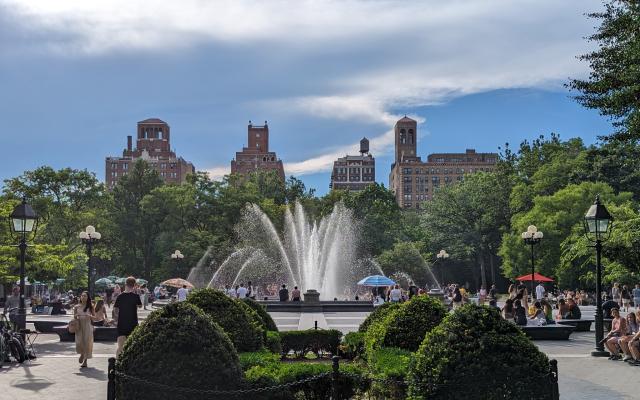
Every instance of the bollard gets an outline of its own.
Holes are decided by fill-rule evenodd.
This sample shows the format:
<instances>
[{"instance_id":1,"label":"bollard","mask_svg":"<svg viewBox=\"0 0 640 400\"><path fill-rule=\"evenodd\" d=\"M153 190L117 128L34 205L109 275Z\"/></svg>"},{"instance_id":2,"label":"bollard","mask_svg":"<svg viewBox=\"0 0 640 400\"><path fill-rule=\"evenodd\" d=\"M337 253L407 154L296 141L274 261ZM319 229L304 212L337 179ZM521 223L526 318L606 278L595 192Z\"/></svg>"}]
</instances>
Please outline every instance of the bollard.
<instances>
[{"instance_id":1,"label":"bollard","mask_svg":"<svg viewBox=\"0 0 640 400\"><path fill-rule=\"evenodd\" d=\"M108 391L107 396L107 400L115 400L116 396L115 395L115 366L116 358L112 357L108 359L108 384L107 389Z\"/></svg>"},{"instance_id":2,"label":"bollard","mask_svg":"<svg viewBox=\"0 0 640 400\"><path fill-rule=\"evenodd\" d=\"M332 359L332 378L331 383L332 393L331 400L335 400L339 399L338 395L339 395L338 381L339 377L339 361L340 357L338 356L333 356Z\"/></svg>"},{"instance_id":3,"label":"bollard","mask_svg":"<svg viewBox=\"0 0 640 400\"><path fill-rule=\"evenodd\" d=\"M550 361L550 365L552 380L552 398L555 400L559 400L559 394L558 375L558 371L557 360L553 359L551 360Z\"/></svg>"},{"instance_id":4,"label":"bollard","mask_svg":"<svg viewBox=\"0 0 640 400\"><path fill-rule=\"evenodd\" d=\"M318 328L318 321L316 321L318 320L314 321L314 329L317 330Z\"/></svg>"}]
</instances>

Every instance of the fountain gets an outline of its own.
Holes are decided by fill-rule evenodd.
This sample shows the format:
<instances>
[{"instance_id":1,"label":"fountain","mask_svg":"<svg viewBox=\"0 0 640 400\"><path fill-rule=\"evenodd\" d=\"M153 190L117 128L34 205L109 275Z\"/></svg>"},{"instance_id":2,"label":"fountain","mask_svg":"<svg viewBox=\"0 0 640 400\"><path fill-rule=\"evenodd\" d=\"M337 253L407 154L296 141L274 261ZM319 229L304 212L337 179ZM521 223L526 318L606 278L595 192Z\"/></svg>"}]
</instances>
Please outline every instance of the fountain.
<instances>
[{"instance_id":1,"label":"fountain","mask_svg":"<svg viewBox=\"0 0 640 400\"><path fill-rule=\"evenodd\" d=\"M356 289L356 282L366 275L383 274L379 266L371 259L357 257L358 225L351 210L347 208L341 203L336 204L332 212L317 222L310 221L301 204L297 202L292 207L288 207L284 213L284 222L281 236L274 224L260 207L254 204L248 205L236 229L240 240L239 249L229 256L214 273L208 286L219 288L227 284L234 285L240 282L252 281L252 285L264 288L273 283L287 283L290 290L296 285L303 293L313 288L320 293L321 300L343 299L345 292Z\"/></svg>"}]
</instances>

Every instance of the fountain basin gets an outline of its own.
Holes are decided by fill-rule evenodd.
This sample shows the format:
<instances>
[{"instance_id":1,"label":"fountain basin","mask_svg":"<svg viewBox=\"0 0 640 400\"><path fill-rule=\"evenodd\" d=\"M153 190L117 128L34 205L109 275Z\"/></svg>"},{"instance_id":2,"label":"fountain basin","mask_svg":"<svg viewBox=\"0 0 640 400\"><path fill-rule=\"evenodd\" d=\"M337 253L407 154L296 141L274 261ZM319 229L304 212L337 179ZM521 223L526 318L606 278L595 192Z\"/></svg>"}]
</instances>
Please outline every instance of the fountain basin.
<instances>
[{"instance_id":1,"label":"fountain basin","mask_svg":"<svg viewBox=\"0 0 640 400\"><path fill-rule=\"evenodd\" d=\"M325 301L309 302L303 301L295 302L289 301L285 302L275 301L259 301L259 303L265 306L268 312L288 312L311 313L338 312L371 312L374 308L372 302L368 301Z\"/></svg>"}]
</instances>

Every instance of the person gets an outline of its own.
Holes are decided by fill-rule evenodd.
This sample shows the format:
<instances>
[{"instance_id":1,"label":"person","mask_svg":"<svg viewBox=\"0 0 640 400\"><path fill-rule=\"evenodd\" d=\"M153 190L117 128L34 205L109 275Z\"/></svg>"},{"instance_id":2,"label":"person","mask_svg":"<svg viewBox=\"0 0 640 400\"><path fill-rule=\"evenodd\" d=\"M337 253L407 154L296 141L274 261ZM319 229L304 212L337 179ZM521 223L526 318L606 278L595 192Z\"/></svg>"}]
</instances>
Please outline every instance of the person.
<instances>
[{"instance_id":1,"label":"person","mask_svg":"<svg viewBox=\"0 0 640 400\"><path fill-rule=\"evenodd\" d=\"M478 296L479 305L484 305L487 295L487 291L485 287L485 285L481 285L481 287L479 291Z\"/></svg>"},{"instance_id":2,"label":"person","mask_svg":"<svg viewBox=\"0 0 640 400\"><path fill-rule=\"evenodd\" d=\"M246 297L253 299L255 299L256 295L255 289L253 286L251 281L248 281L247 284L247 292Z\"/></svg>"},{"instance_id":3,"label":"person","mask_svg":"<svg viewBox=\"0 0 640 400\"><path fill-rule=\"evenodd\" d=\"M519 299L514 301L514 319L516 324L521 326L525 326L527 325L527 321L526 310L523 306L521 300L520 301Z\"/></svg>"},{"instance_id":4,"label":"person","mask_svg":"<svg viewBox=\"0 0 640 400\"><path fill-rule=\"evenodd\" d=\"M378 293L375 297L374 304L373 302L374 307L381 305L385 303L384 298L379 294Z\"/></svg>"},{"instance_id":5,"label":"person","mask_svg":"<svg viewBox=\"0 0 640 400\"><path fill-rule=\"evenodd\" d=\"M633 337L638 333L640 325L634 313L630 312L627 316L627 331L625 335L621 336L619 343L620 348L623 352L624 356L622 360L626 362L634 360L630 351L629 344Z\"/></svg>"},{"instance_id":6,"label":"person","mask_svg":"<svg viewBox=\"0 0 640 400\"><path fill-rule=\"evenodd\" d=\"M145 283L140 288L140 292L141 300L143 305L143 309L146 310L149 303L149 291Z\"/></svg>"},{"instance_id":7,"label":"person","mask_svg":"<svg viewBox=\"0 0 640 400\"><path fill-rule=\"evenodd\" d=\"M514 301L511 299L507 299L504 306L501 311L502 315L503 318L508 321L514 321L515 315L515 310L513 304Z\"/></svg>"},{"instance_id":8,"label":"person","mask_svg":"<svg viewBox=\"0 0 640 400\"><path fill-rule=\"evenodd\" d=\"M636 284L634 289L632 290L632 294L634 305L636 309L636 311L640 311L640 284Z\"/></svg>"},{"instance_id":9,"label":"person","mask_svg":"<svg viewBox=\"0 0 640 400\"><path fill-rule=\"evenodd\" d=\"M621 290L619 285L620 284L616 282L613 287L611 291L611 296L612 294L613 299L620 307L622 306L621 295Z\"/></svg>"},{"instance_id":10,"label":"person","mask_svg":"<svg viewBox=\"0 0 640 400\"><path fill-rule=\"evenodd\" d=\"M115 303L117 299L117 298L121 293L121 288L119 284L116 284L113 289L112 298L113 303Z\"/></svg>"},{"instance_id":11,"label":"person","mask_svg":"<svg viewBox=\"0 0 640 400\"><path fill-rule=\"evenodd\" d=\"M288 301L289 297L289 294L288 289L287 289L285 284L284 283L279 291L279 298L281 302L285 302Z\"/></svg>"},{"instance_id":12,"label":"person","mask_svg":"<svg viewBox=\"0 0 640 400\"><path fill-rule=\"evenodd\" d=\"M94 342L92 320L94 316L94 311L91 299L89 297L88 292L85 291L81 294L79 303L73 309L74 319L77 320L77 328L75 334L75 339L76 353L79 354L79 362L81 365L81 369L87 367L87 360L92 358L93 340Z\"/></svg>"},{"instance_id":13,"label":"person","mask_svg":"<svg viewBox=\"0 0 640 400\"><path fill-rule=\"evenodd\" d=\"M297 302L301 300L301 293L297 286L294 286L294 288L291 293L291 301L297 301Z\"/></svg>"},{"instance_id":14,"label":"person","mask_svg":"<svg viewBox=\"0 0 640 400\"><path fill-rule=\"evenodd\" d=\"M563 319L581 319L581 311L579 307L573 298L569 298L567 301L568 308L566 313L564 314L563 315Z\"/></svg>"},{"instance_id":15,"label":"person","mask_svg":"<svg viewBox=\"0 0 640 400\"><path fill-rule=\"evenodd\" d=\"M557 310L558 308L557 319L563 319L565 314L567 313L569 308L564 298L558 299Z\"/></svg>"},{"instance_id":16,"label":"person","mask_svg":"<svg viewBox=\"0 0 640 400\"><path fill-rule=\"evenodd\" d=\"M622 305L625 312L628 312L631 299L631 293L627 285L623 285L621 292Z\"/></svg>"},{"instance_id":17,"label":"person","mask_svg":"<svg viewBox=\"0 0 640 400\"><path fill-rule=\"evenodd\" d=\"M418 287L411 281L409 282L408 295L410 300L412 297L417 295L419 291Z\"/></svg>"},{"instance_id":18,"label":"person","mask_svg":"<svg viewBox=\"0 0 640 400\"><path fill-rule=\"evenodd\" d=\"M96 303L94 310L94 317L92 323L93 326L107 326L109 323L108 317L106 312L106 308L103 299L99 299Z\"/></svg>"},{"instance_id":19,"label":"person","mask_svg":"<svg viewBox=\"0 0 640 400\"><path fill-rule=\"evenodd\" d=\"M536 300L540 301L541 300L544 298L546 290L545 289L541 281L535 288L536 296Z\"/></svg>"},{"instance_id":20,"label":"person","mask_svg":"<svg viewBox=\"0 0 640 400\"><path fill-rule=\"evenodd\" d=\"M392 302L398 302L400 301L402 297L402 293L399 287L400 286L396 284L390 292L389 295L389 300Z\"/></svg>"},{"instance_id":21,"label":"person","mask_svg":"<svg viewBox=\"0 0 640 400\"><path fill-rule=\"evenodd\" d=\"M546 319L548 324L552 324L555 323L553 317L553 311L551 306L549 302L545 299L544 298L541 302L545 316Z\"/></svg>"},{"instance_id":22,"label":"person","mask_svg":"<svg viewBox=\"0 0 640 400\"><path fill-rule=\"evenodd\" d=\"M606 301L602 304L603 314L603 318L607 319L611 319L612 317L612 309L617 308L619 307L618 303L615 301L611 295L607 295L606 297Z\"/></svg>"},{"instance_id":23,"label":"person","mask_svg":"<svg viewBox=\"0 0 640 400\"><path fill-rule=\"evenodd\" d=\"M605 346L611 355L609 358L611 360L616 360L620 359L617 347L620 337L625 335L627 331L626 320L620 316L619 308L613 308L611 311L612 316L611 329L610 331L603 340Z\"/></svg>"},{"instance_id":24,"label":"person","mask_svg":"<svg viewBox=\"0 0 640 400\"><path fill-rule=\"evenodd\" d=\"M533 304L534 310L533 315L529 319L537 321L538 325L546 325L547 321L547 319L540 301L535 301L534 306Z\"/></svg>"},{"instance_id":25,"label":"person","mask_svg":"<svg viewBox=\"0 0 640 400\"><path fill-rule=\"evenodd\" d=\"M117 345L116 356L117 358L122 351L122 349L127 337L131 334L138 324L138 320L137 309L143 307L139 296L134 293L134 289L136 282L135 278L130 276L126 279L125 286L125 291L118 296L114 305L115 318L117 321ZM186 290L186 285L181 288Z\"/></svg>"},{"instance_id":26,"label":"person","mask_svg":"<svg viewBox=\"0 0 640 400\"><path fill-rule=\"evenodd\" d=\"M639 331L629 339L626 341L632 360L627 361L633 365L640 366L640 311L636 311L636 321L639 325L638 329Z\"/></svg>"},{"instance_id":27,"label":"person","mask_svg":"<svg viewBox=\"0 0 640 400\"><path fill-rule=\"evenodd\" d=\"M5 314L9 312L9 318L11 322L16 322L15 318L20 302L20 289L17 287L13 287L11 296L7 296L4 306L4 310Z\"/></svg>"},{"instance_id":28,"label":"person","mask_svg":"<svg viewBox=\"0 0 640 400\"><path fill-rule=\"evenodd\" d=\"M495 298L491 298L489 301L489 307L493 309L496 309L500 314L501 310L497 305L497 300Z\"/></svg>"},{"instance_id":29,"label":"person","mask_svg":"<svg viewBox=\"0 0 640 400\"><path fill-rule=\"evenodd\" d=\"M177 290L177 301L180 302L185 301L187 297L188 293L188 290L186 285L183 285L182 287Z\"/></svg>"},{"instance_id":30,"label":"person","mask_svg":"<svg viewBox=\"0 0 640 400\"><path fill-rule=\"evenodd\" d=\"M495 284L493 284L490 289L488 295L489 298L492 299L497 299L497 290Z\"/></svg>"},{"instance_id":31,"label":"person","mask_svg":"<svg viewBox=\"0 0 640 400\"><path fill-rule=\"evenodd\" d=\"M510 284L508 291L509 299L510 299L514 300L517 294L516 285L514 284Z\"/></svg>"},{"instance_id":32,"label":"person","mask_svg":"<svg viewBox=\"0 0 640 400\"><path fill-rule=\"evenodd\" d=\"M226 286L225 284L225 291L228 296L232 298L237 298L237 294L235 290L232 286L227 284Z\"/></svg>"},{"instance_id":33,"label":"person","mask_svg":"<svg viewBox=\"0 0 640 400\"><path fill-rule=\"evenodd\" d=\"M456 286L453 291L452 302L453 306L453 310L459 308L462 304L462 295L460 289Z\"/></svg>"},{"instance_id":34,"label":"person","mask_svg":"<svg viewBox=\"0 0 640 400\"><path fill-rule=\"evenodd\" d=\"M241 282L240 285L237 290L237 298L239 299L243 299L247 297L247 288L245 287L243 282Z\"/></svg>"}]
</instances>

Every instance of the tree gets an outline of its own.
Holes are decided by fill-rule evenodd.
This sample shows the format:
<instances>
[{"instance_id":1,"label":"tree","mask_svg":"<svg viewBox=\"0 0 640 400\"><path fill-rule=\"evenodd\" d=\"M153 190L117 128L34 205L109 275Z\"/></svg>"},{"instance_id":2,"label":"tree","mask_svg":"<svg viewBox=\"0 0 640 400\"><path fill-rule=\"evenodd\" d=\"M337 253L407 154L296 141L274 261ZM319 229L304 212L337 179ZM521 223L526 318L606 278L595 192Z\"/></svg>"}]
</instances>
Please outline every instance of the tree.
<instances>
[{"instance_id":1,"label":"tree","mask_svg":"<svg viewBox=\"0 0 640 400\"><path fill-rule=\"evenodd\" d=\"M390 275L397 272L402 272L407 274L413 279L415 283L421 286L427 283L432 286L434 282L429 275L429 268L415 244L410 242L397 242L391 249L383 251L376 259L385 274Z\"/></svg>"},{"instance_id":2,"label":"tree","mask_svg":"<svg viewBox=\"0 0 640 400\"><path fill-rule=\"evenodd\" d=\"M600 114L611 118L616 131L609 135L603 135L602 139L626 141L640 139L640 85L640 69L638 65L640 61L640 3L635 0L610 0L605 6L605 11L588 14L592 18L599 19L601 23L596 33L590 36L589 40L598 44L597 50L578 57L582 60L588 62L591 70L588 80L573 79L567 86L571 89L581 93L575 97L579 103L588 108L599 110Z\"/></svg>"}]
</instances>

